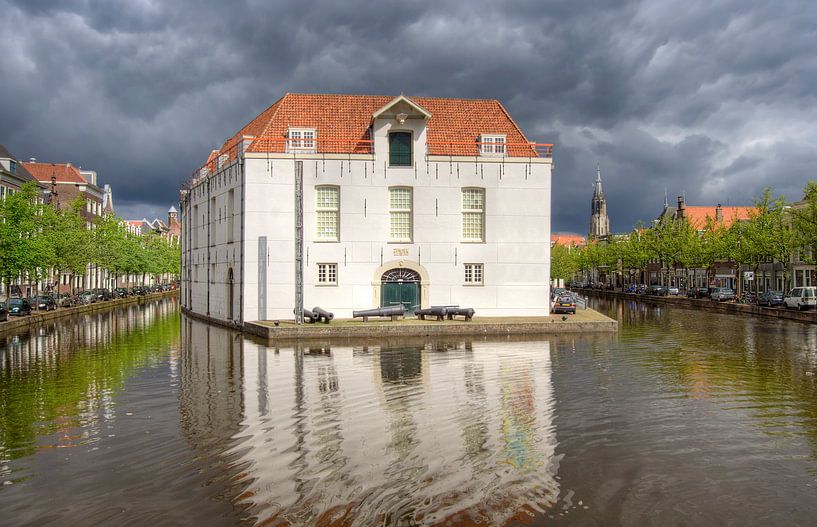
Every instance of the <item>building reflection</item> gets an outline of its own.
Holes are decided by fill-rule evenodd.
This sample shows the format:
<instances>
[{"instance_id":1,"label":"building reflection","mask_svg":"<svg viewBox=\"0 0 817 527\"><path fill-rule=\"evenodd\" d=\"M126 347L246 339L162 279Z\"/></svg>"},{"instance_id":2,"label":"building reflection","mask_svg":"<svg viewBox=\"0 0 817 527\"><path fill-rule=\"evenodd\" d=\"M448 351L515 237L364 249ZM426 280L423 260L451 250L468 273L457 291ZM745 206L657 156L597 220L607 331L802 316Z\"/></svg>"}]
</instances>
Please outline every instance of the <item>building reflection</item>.
<instances>
[{"instance_id":1,"label":"building reflection","mask_svg":"<svg viewBox=\"0 0 817 527\"><path fill-rule=\"evenodd\" d=\"M234 336L228 330L185 322L181 382L183 425L192 444L210 456L221 449L232 470L230 498L252 522L274 525L288 523L324 525L343 524L469 522L479 519L500 525L513 521L520 510L543 511L554 504L558 494L553 459L556 444L549 344L545 342L437 341L413 340L270 347L259 342Z\"/></svg>"}]
</instances>

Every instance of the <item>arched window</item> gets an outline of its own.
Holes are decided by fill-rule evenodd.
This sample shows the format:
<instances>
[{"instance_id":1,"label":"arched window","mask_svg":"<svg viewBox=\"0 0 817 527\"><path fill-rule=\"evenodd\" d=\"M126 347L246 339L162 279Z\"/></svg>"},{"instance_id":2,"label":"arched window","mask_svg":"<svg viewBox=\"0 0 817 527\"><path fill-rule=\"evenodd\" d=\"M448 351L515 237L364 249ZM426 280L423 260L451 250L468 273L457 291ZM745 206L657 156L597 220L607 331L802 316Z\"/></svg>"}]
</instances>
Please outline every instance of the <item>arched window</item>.
<instances>
[{"instance_id":1,"label":"arched window","mask_svg":"<svg viewBox=\"0 0 817 527\"><path fill-rule=\"evenodd\" d=\"M389 135L389 162L390 166L412 166L412 134L409 132L391 132Z\"/></svg>"}]
</instances>

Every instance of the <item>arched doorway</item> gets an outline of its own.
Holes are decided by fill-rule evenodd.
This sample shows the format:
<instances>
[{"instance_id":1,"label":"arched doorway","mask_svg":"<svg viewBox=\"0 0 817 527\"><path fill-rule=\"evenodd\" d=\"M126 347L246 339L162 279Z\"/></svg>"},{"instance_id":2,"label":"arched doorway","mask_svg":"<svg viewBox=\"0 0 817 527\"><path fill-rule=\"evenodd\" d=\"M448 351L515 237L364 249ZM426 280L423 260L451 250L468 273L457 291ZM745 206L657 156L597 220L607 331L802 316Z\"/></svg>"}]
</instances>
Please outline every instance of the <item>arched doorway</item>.
<instances>
[{"instance_id":1,"label":"arched doorway","mask_svg":"<svg viewBox=\"0 0 817 527\"><path fill-rule=\"evenodd\" d=\"M421 279L420 275L417 271L403 267L391 268L382 274L381 281L381 297L380 306L385 307L399 305L403 305L407 312L411 313L421 305L421 288L420 290Z\"/></svg>"},{"instance_id":2,"label":"arched doorway","mask_svg":"<svg viewBox=\"0 0 817 527\"><path fill-rule=\"evenodd\" d=\"M228 319L234 319L234 300L233 296L234 284L234 280L233 269L229 267L228 272L228 296L227 294L228 302Z\"/></svg>"}]
</instances>

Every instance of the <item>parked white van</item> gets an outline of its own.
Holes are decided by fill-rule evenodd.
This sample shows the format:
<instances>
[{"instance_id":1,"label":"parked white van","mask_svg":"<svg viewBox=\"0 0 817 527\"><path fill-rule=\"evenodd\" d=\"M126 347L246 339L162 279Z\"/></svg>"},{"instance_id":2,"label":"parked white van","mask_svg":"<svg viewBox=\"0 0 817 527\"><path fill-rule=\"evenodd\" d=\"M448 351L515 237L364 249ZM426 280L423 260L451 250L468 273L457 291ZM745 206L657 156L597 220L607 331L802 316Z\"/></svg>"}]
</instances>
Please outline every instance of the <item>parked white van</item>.
<instances>
[{"instance_id":1,"label":"parked white van","mask_svg":"<svg viewBox=\"0 0 817 527\"><path fill-rule=\"evenodd\" d=\"M787 308L797 308L801 310L811 308L817 306L817 287L798 287L794 288L784 296L784 306Z\"/></svg>"}]
</instances>

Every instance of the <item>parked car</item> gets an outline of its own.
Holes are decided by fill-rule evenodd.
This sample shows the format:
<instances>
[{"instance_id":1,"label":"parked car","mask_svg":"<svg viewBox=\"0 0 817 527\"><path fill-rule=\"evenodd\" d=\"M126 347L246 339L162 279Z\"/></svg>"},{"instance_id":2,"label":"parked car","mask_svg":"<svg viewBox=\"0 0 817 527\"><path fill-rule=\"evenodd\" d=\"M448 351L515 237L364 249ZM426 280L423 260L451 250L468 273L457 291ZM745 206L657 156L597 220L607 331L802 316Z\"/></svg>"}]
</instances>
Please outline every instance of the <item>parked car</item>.
<instances>
[{"instance_id":1,"label":"parked car","mask_svg":"<svg viewBox=\"0 0 817 527\"><path fill-rule=\"evenodd\" d=\"M56 302L59 307L70 307L76 304L76 298L67 293L62 293L57 296Z\"/></svg>"},{"instance_id":2,"label":"parked car","mask_svg":"<svg viewBox=\"0 0 817 527\"><path fill-rule=\"evenodd\" d=\"M127 288L116 288L113 292L114 297L117 298L125 298L129 296L129 292Z\"/></svg>"},{"instance_id":3,"label":"parked car","mask_svg":"<svg viewBox=\"0 0 817 527\"><path fill-rule=\"evenodd\" d=\"M791 290L789 293L785 295L783 303L786 308L797 308L801 310L817 307L817 287L812 286L810 287L797 287Z\"/></svg>"},{"instance_id":4,"label":"parked car","mask_svg":"<svg viewBox=\"0 0 817 527\"><path fill-rule=\"evenodd\" d=\"M139 286L135 286L137 287L132 288L132 294L142 296L147 294L147 290L145 287Z\"/></svg>"},{"instance_id":5,"label":"parked car","mask_svg":"<svg viewBox=\"0 0 817 527\"><path fill-rule=\"evenodd\" d=\"M669 287L665 289L667 290L666 294L676 296L680 295L680 290L676 287Z\"/></svg>"},{"instance_id":6,"label":"parked car","mask_svg":"<svg viewBox=\"0 0 817 527\"><path fill-rule=\"evenodd\" d=\"M19 316L26 315L30 315L32 311L31 305L26 299L22 298L12 298L7 301L8 311L9 315Z\"/></svg>"},{"instance_id":7,"label":"parked car","mask_svg":"<svg viewBox=\"0 0 817 527\"><path fill-rule=\"evenodd\" d=\"M7 321L9 317L9 313L6 304L2 302L0 302L0 321Z\"/></svg>"},{"instance_id":8,"label":"parked car","mask_svg":"<svg viewBox=\"0 0 817 527\"><path fill-rule=\"evenodd\" d=\"M89 290L79 292L77 296L77 300L79 304L89 304L97 302L97 295L93 291Z\"/></svg>"},{"instance_id":9,"label":"parked car","mask_svg":"<svg viewBox=\"0 0 817 527\"><path fill-rule=\"evenodd\" d=\"M552 306L552 313L561 313L576 314L576 303L575 298L571 295L568 294L558 295Z\"/></svg>"},{"instance_id":10,"label":"parked car","mask_svg":"<svg viewBox=\"0 0 817 527\"><path fill-rule=\"evenodd\" d=\"M712 301L722 302L729 301L734 301L736 298L735 291L729 288L714 287L716 288L710 288L710 292L709 296Z\"/></svg>"},{"instance_id":11,"label":"parked car","mask_svg":"<svg viewBox=\"0 0 817 527\"><path fill-rule=\"evenodd\" d=\"M92 291L96 295L97 301L105 301L113 299L114 297L113 293L109 289L101 288L97 288Z\"/></svg>"},{"instance_id":12,"label":"parked car","mask_svg":"<svg viewBox=\"0 0 817 527\"><path fill-rule=\"evenodd\" d=\"M57 305L53 298L47 295L38 295L40 296L33 297L30 302L34 309L42 311L49 311L57 309Z\"/></svg>"},{"instance_id":13,"label":"parked car","mask_svg":"<svg viewBox=\"0 0 817 527\"><path fill-rule=\"evenodd\" d=\"M766 291L757 296L757 304L761 306L766 306L770 307L783 305L784 295L783 291Z\"/></svg>"},{"instance_id":14,"label":"parked car","mask_svg":"<svg viewBox=\"0 0 817 527\"><path fill-rule=\"evenodd\" d=\"M708 287L692 287L687 293L687 297L692 298L708 298L710 292Z\"/></svg>"},{"instance_id":15,"label":"parked car","mask_svg":"<svg viewBox=\"0 0 817 527\"><path fill-rule=\"evenodd\" d=\"M664 286L658 285L651 285L647 290L646 294L650 295L659 296L667 296L667 290Z\"/></svg>"}]
</instances>

